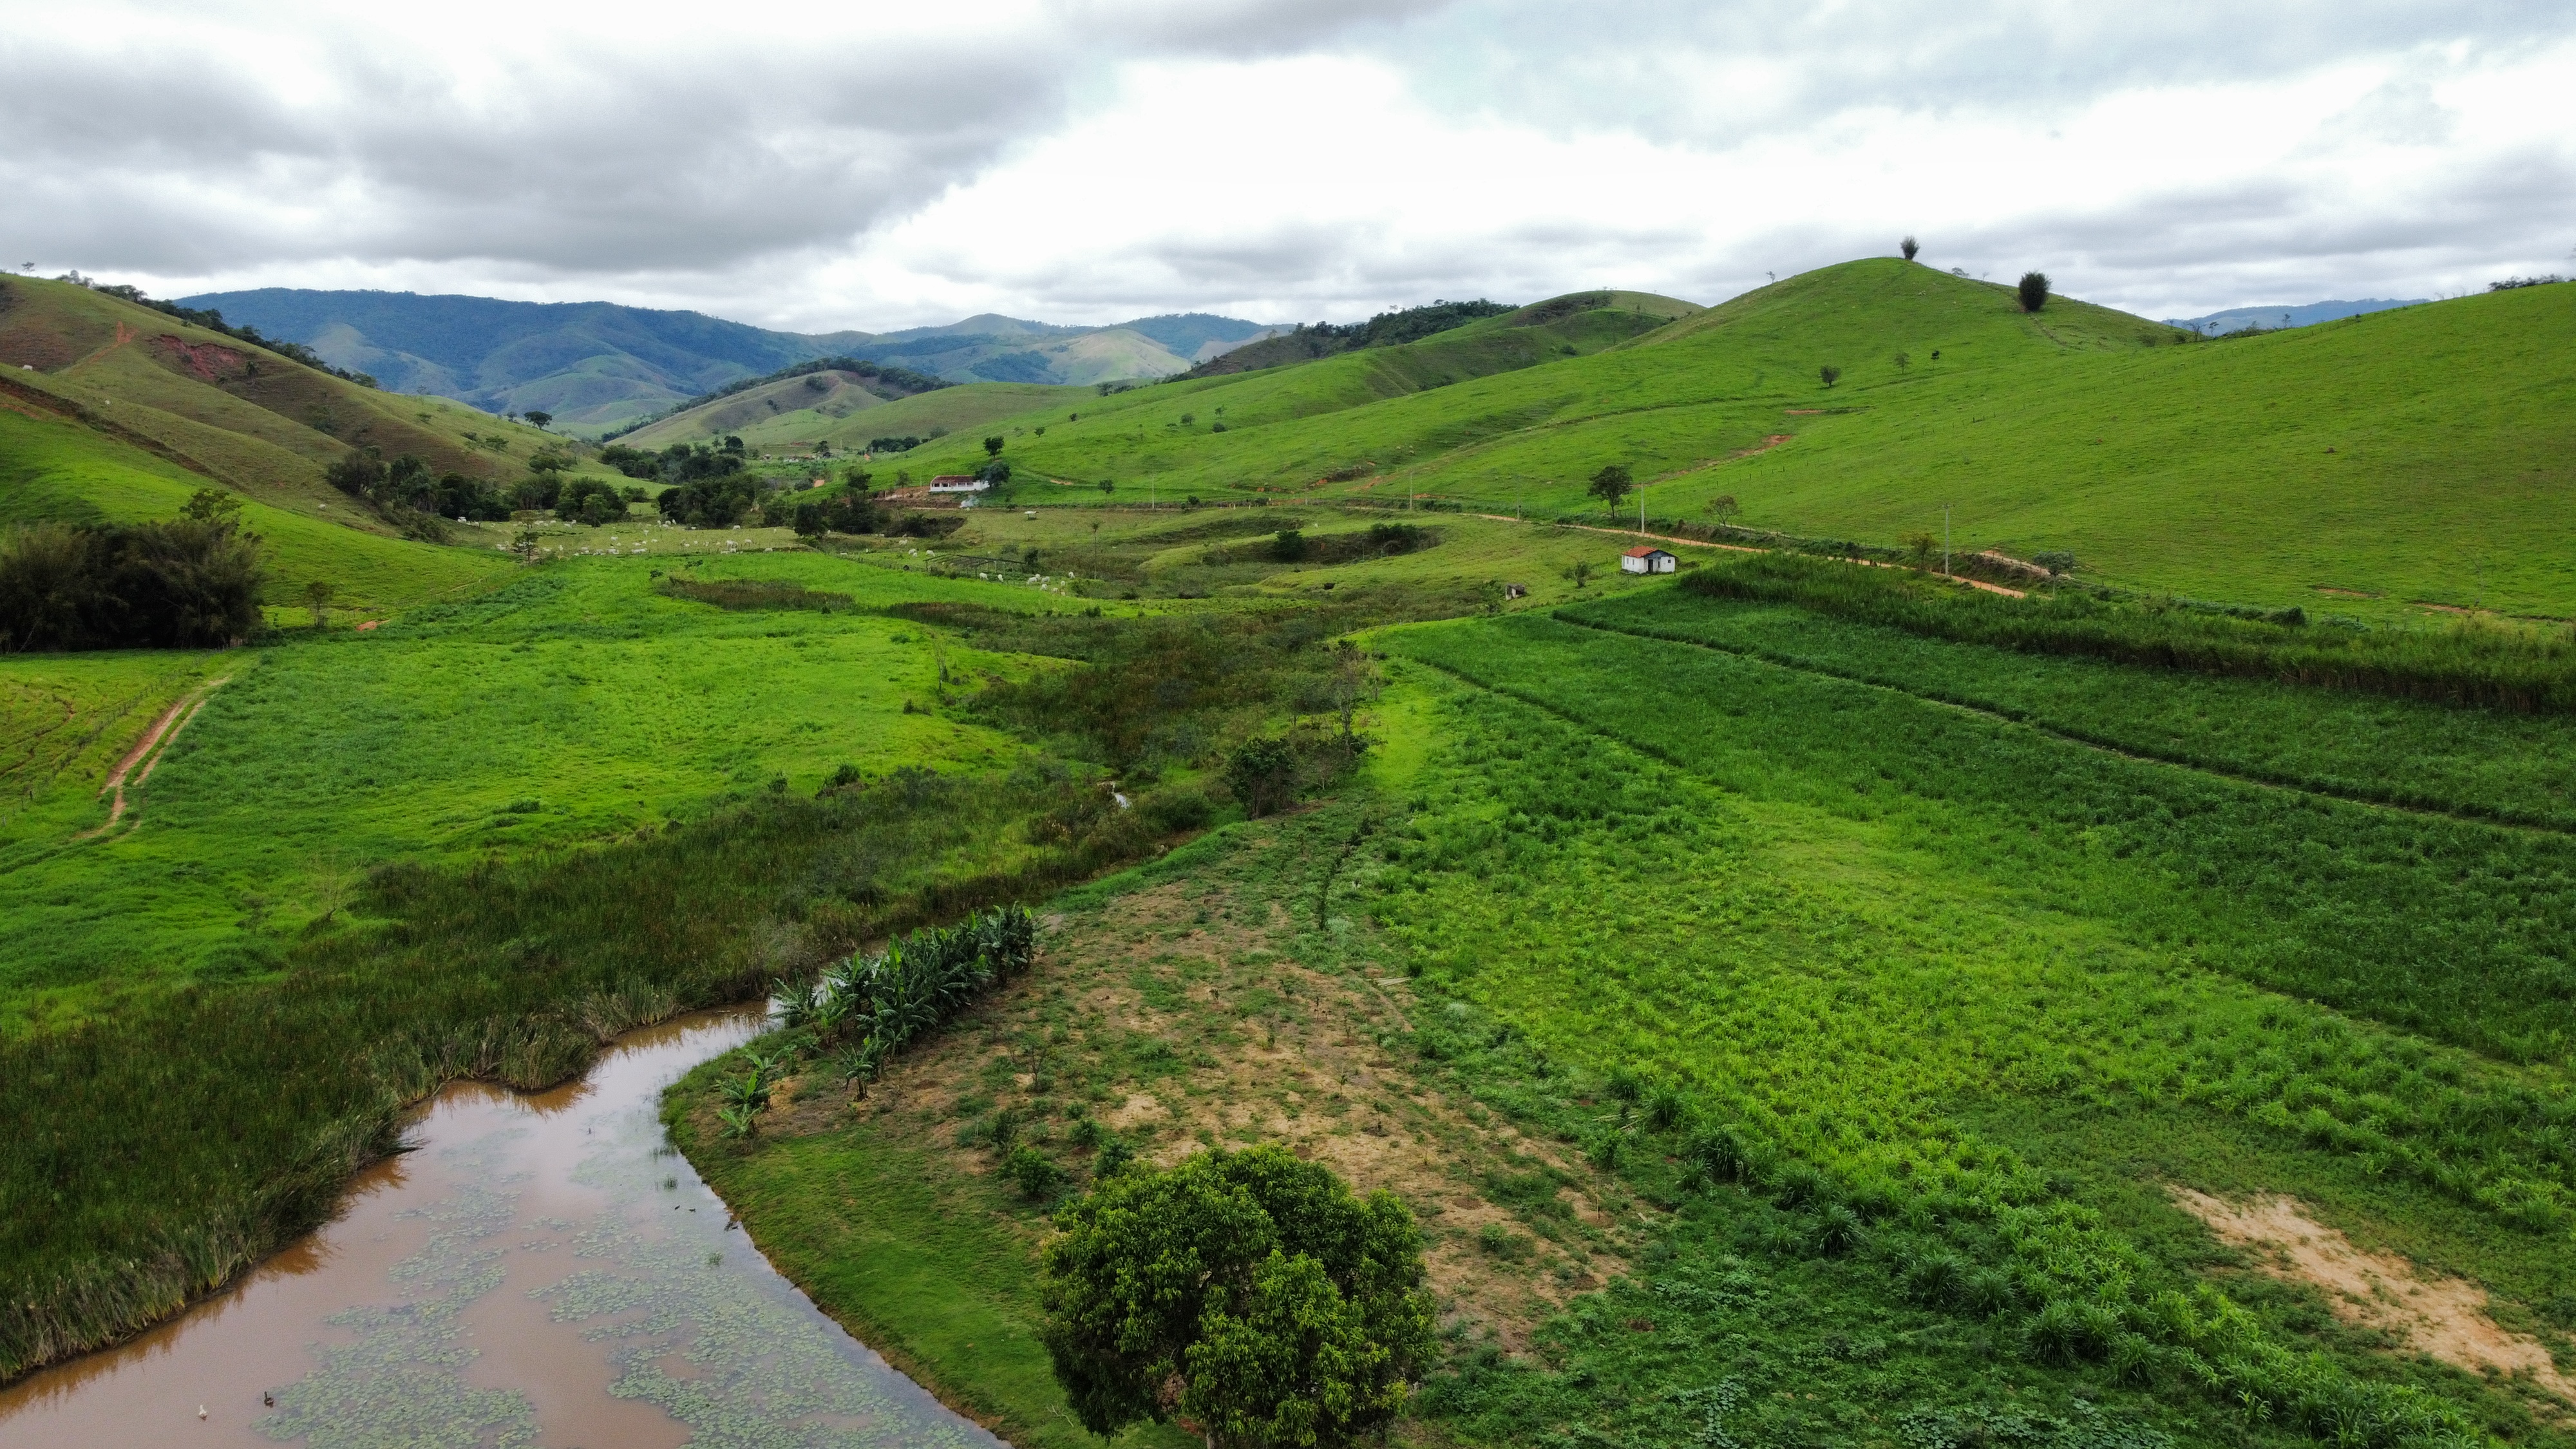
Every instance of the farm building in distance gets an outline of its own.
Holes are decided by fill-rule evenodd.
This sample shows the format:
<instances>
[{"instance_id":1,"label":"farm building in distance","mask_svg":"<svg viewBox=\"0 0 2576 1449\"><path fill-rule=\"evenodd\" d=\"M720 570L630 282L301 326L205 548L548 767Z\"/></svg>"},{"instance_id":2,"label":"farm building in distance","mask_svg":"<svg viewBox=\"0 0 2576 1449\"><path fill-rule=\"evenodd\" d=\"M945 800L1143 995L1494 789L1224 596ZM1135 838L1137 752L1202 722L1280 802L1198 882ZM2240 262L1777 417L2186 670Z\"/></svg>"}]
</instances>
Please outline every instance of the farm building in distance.
<instances>
[{"instance_id":1,"label":"farm building in distance","mask_svg":"<svg viewBox=\"0 0 2576 1449\"><path fill-rule=\"evenodd\" d=\"M935 494L967 493L985 491L990 485L983 480L969 475L940 475L933 478L928 486L928 493Z\"/></svg>"},{"instance_id":2,"label":"farm building in distance","mask_svg":"<svg viewBox=\"0 0 2576 1449\"><path fill-rule=\"evenodd\" d=\"M1677 557L1670 552L1651 546L1642 545L1626 551L1621 558L1621 571L1631 573L1670 573L1676 571Z\"/></svg>"}]
</instances>

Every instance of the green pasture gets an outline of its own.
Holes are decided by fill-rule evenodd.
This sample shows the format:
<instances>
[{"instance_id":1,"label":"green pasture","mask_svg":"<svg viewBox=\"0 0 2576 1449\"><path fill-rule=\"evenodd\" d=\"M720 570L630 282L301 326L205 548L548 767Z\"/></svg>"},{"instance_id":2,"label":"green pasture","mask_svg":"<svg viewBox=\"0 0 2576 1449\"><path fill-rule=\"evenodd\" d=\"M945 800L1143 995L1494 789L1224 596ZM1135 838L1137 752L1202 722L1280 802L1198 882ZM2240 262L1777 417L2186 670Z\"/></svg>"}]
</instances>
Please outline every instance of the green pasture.
<instances>
[{"instance_id":1,"label":"green pasture","mask_svg":"<svg viewBox=\"0 0 2576 1449\"><path fill-rule=\"evenodd\" d=\"M19 656L0 664L13 692L12 725L81 680L114 674L135 694L172 695L189 674L229 674L142 789L128 793L134 823L101 840L70 838L104 821L95 749L82 768L61 770L0 828L0 910L20 926L0 949L0 997L12 1019L78 1010L101 992L267 971L297 932L350 895L361 872L388 861L456 861L609 840L697 812L713 799L782 787L805 795L843 762L877 775L905 764L974 769L1006 767L1019 751L1007 738L939 712L941 650L920 629L872 612L737 614L652 593L648 563L592 558L529 570L502 590L467 602L416 609L372 632L343 629L239 654L118 667L91 656ZM919 575L811 554L699 559L698 575L788 579L851 596L866 610L900 600L953 599L1029 607L1034 591ZM157 705L130 707L100 738L128 740ZM1008 664L946 649L957 676Z\"/></svg>"},{"instance_id":2,"label":"green pasture","mask_svg":"<svg viewBox=\"0 0 2576 1449\"><path fill-rule=\"evenodd\" d=\"M1111 502L1241 493L1425 496L1475 510L1559 515L1601 511L1583 485L1604 464L1629 466L1654 517L1710 519L1711 499L1733 497L1747 526L1888 545L1948 525L1955 548L2074 552L2088 578L2191 596L2391 612L2425 603L2559 616L2576 614L2576 567L2559 528L2576 447L2576 368L2559 345L2576 289L2544 287L2471 297L2250 339L2180 343L2173 329L2062 297L2025 316L2006 289L1887 259L1810 272L1581 356L1535 351L1480 370L1442 357L1516 335L1501 317L1420 343L1261 372L1172 383L1006 420L1013 465L1043 479L1114 483ZM907 456L932 472L980 461L978 440L956 437ZM1101 496L1075 487L1042 496L1083 503Z\"/></svg>"}]
</instances>

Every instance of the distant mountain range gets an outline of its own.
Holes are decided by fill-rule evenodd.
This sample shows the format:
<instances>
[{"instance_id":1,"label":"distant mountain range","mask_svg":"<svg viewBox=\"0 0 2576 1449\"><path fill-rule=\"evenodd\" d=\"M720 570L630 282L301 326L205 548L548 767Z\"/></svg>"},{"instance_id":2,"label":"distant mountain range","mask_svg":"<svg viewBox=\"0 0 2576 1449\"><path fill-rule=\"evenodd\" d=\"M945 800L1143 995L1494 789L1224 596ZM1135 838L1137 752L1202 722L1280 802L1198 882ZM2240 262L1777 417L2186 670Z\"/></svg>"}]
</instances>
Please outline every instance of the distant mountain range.
<instances>
[{"instance_id":1,"label":"distant mountain range","mask_svg":"<svg viewBox=\"0 0 2576 1449\"><path fill-rule=\"evenodd\" d=\"M2363 314L2423 304L2426 299L2367 299L2350 301L2335 300L2293 305L2239 307L2188 319L2166 318L2167 325L2188 328L2210 335L2223 334L2251 326L2269 329L2304 326Z\"/></svg>"},{"instance_id":2,"label":"distant mountain range","mask_svg":"<svg viewBox=\"0 0 2576 1449\"><path fill-rule=\"evenodd\" d=\"M806 334L773 331L691 312L634 308L606 302L543 304L464 296L276 288L189 296L183 305L219 310L229 322L306 345L336 366L371 374L390 390L454 398L494 414L548 411L560 427L582 433L600 433L741 380L821 357L846 356L893 365L960 383L987 381L1074 384L1168 375L1288 328L1205 314L1168 314L1105 327L1068 327L986 314L941 327Z\"/></svg>"}]
</instances>

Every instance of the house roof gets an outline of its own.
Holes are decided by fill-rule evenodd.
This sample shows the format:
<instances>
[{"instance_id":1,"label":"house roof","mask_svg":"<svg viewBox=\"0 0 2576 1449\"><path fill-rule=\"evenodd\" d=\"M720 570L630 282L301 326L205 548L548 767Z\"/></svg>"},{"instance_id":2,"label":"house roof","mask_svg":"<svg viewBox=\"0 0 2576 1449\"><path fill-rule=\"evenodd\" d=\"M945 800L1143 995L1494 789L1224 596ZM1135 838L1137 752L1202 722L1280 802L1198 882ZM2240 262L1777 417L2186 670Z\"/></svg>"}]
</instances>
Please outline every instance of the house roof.
<instances>
[{"instance_id":1,"label":"house roof","mask_svg":"<svg viewBox=\"0 0 2576 1449\"><path fill-rule=\"evenodd\" d=\"M1643 545L1626 550L1623 557L1642 558L1658 555L1671 556L1667 550L1651 546Z\"/></svg>"}]
</instances>

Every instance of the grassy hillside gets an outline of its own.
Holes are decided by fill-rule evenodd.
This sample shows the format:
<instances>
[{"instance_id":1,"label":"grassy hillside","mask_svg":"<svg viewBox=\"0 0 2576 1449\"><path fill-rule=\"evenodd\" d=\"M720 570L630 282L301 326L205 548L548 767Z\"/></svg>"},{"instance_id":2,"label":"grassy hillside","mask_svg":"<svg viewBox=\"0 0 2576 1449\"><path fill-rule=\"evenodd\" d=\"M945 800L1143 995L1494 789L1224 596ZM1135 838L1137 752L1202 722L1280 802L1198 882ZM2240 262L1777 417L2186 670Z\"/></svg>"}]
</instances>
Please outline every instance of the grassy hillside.
<instances>
[{"instance_id":1,"label":"grassy hillside","mask_svg":"<svg viewBox=\"0 0 2576 1449\"><path fill-rule=\"evenodd\" d=\"M1120 495L1247 492L1426 496L1472 508L1552 514L1591 511L1583 481L1609 462L1633 469L1656 516L1706 518L1711 498L1733 496L1747 525L1888 544L1949 521L1957 547L2072 551L2093 578L2208 597L2362 608L2346 593L2553 615L2576 615L2576 577L2552 520L2576 475L2576 356L2557 344L2576 315L2576 287L2538 287L2388 312L2246 340L2177 344L2178 330L2062 297L2026 316L2008 290L1893 260L1866 260L1795 277L1629 339L1605 337L1617 313L1591 311L1517 333L1505 317L1418 343L1264 372L1165 384L1015 424L1012 460L1047 477L1116 480ZM971 458L962 438L924 459L946 468ZM1533 332L1597 331L1533 347Z\"/></svg>"},{"instance_id":2,"label":"grassy hillside","mask_svg":"<svg viewBox=\"0 0 2576 1449\"><path fill-rule=\"evenodd\" d=\"M1332 471L1375 480L1404 470L1425 446L1495 424L1489 417L1462 425L1453 414L1468 401L1514 386L1543 389L1576 359L1607 352L1667 325L1691 305L1662 299L1654 308L1639 294L1588 293L1538 304L1407 344L1348 352L1302 365L1176 381L1100 399L1050 418L1034 414L1006 420L1031 432L1008 456L1047 477L1155 485L1165 497L1243 489L1277 492L1308 489ZM981 455L973 441L960 438L923 452L920 461L940 472L955 469ZM1400 420L1436 419L1439 427L1428 437Z\"/></svg>"},{"instance_id":3,"label":"grassy hillside","mask_svg":"<svg viewBox=\"0 0 2576 1449\"><path fill-rule=\"evenodd\" d=\"M266 598L279 606L300 599L309 581L331 583L342 606L362 610L393 609L469 589L498 577L512 565L507 556L484 549L443 547L385 536L337 521L353 512L345 499L333 504L314 499L310 511L253 500L244 505L241 525L264 540L271 579ZM57 417L32 417L0 407L0 525L40 521L121 522L175 518L190 495L212 482L154 455Z\"/></svg>"},{"instance_id":4,"label":"grassy hillside","mask_svg":"<svg viewBox=\"0 0 2576 1449\"><path fill-rule=\"evenodd\" d=\"M522 476L524 458L551 440L537 429L498 420L446 399L395 394L361 387L139 305L71 284L14 278L0 284L0 388L20 409L71 417L273 506L312 516L344 512L338 495L323 480L324 467L359 446L376 446L386 457L416 453L438 470L503 481ZM340 522L379 533L392 530L370 515L348 514Z\"/></svg>"},{"instance_id":5,"label":"grassy hillside","mask_svg":"<svg viewBox=\"0 0 2576 1449\"><path fill-rule=\"evenodd\" d=\"M854 376L833 372L788 379L732 395L656 422L618 440L632 447L654 448L735 434L754 446L810 445L823 440L841 452L854 453L879 436L928 436L934 428L956 432L1002 418L1095 396L1090 390L1037 383L978 382L890 400Z\"/></svg>"}]
</instances>

